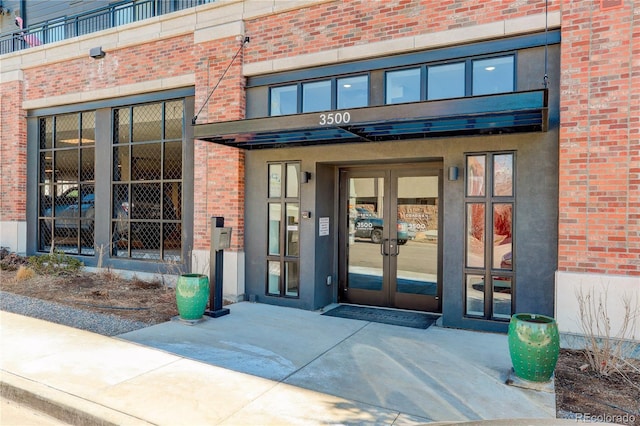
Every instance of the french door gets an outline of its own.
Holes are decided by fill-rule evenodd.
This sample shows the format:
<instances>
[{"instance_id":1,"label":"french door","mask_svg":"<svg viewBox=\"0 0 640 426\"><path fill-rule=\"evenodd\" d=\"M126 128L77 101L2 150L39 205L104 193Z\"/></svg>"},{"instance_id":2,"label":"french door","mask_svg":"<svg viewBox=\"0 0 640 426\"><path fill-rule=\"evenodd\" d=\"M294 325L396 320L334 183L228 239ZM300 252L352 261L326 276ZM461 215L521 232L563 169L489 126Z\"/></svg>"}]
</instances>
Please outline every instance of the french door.
<instances>
[{"instance_id":1,"label":"french door","mask_svg":"<svg viewBox=\"0 0 640 426\"><path fill-rule=\"evenodd\" d=\"M351 168L341 170L340 183L340 271L339 302L438 312L441 310L441 248L439 232L441 222L439 204L441 189L441 165L427 163L415 166L406 165L369 168Z\"/></svg>"}]
</instances>

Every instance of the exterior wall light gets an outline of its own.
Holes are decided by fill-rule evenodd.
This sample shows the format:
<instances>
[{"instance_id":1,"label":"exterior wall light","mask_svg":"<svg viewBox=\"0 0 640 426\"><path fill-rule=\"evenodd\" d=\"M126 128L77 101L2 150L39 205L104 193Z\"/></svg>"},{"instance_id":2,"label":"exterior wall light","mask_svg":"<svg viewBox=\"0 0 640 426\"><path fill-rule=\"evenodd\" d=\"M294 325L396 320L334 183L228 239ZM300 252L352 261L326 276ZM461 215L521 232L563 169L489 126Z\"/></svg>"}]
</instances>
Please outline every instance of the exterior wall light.
<instances>
[{"instance_id":1,"label":"exterior wall light","mask_svg":"<svg viewBox=\"0 0 640 426\"><path fill-rule=\"evenodd\" d=\"M90 57L94 59L98 59L102 58L107 54L102 50L101 46L99 47L91 48L89 53Z\"/></svg>"},{"instance_id":2,"label":"exterior wall light","mask_svg":"<svg viewBox=\"0 0 640 426\"><path fill-rule=\"evenodd\" d=\"M450 166L448 170L448 177L449 181L457 181L459 177L459 170L457 166Z\"/></svg>"},{"instance_id":3,"label":"exterior wall light","mask_svg":"<svg viewBox=\"0 0 640 426\"><path fill-rule=\"evenodd\" d=\"M309 172L304 171L300 173L300 182L303 183L308 183L311 179L311 173Z\"/></svg>"}]
</instances>

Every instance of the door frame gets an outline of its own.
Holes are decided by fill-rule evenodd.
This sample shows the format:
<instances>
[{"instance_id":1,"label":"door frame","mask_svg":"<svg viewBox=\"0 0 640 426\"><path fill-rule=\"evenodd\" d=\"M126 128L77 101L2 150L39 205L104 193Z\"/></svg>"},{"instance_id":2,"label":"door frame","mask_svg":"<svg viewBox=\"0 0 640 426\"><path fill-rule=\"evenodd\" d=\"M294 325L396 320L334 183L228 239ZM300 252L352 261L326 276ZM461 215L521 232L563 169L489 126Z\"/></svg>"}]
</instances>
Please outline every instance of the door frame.
<instances>
[{"instance_id":1,"label":"door frame","mask_svg":"<svg viewBox=\"0 0 640 426\"><path fill-rule=\"evenodd\" d=\"M442 235L443 213L443 163L438 160L429 162L413 163L365 164L338 168L338 210L339 214L338 227L338 289L337 302L342 303L351 303L354 296L358 299L358 304L433 312L442 312L442 296L443 240ZM436 297L405 293L398 293L396 288L397 283L390 281L390 268L395 268L397 274L397 259L390 259L388 267L383 267L383 283L387 283L388 295L383 294L383 290L347 289L349 229L348 216L348 179L352 177L387 177L392 175L396 177L427 176L438 176L438 214L437 221L438 225L437 250L437 293ZM389 217L389 229L396 229L397 221L397 194L391 199L391 181L385 183L383 190L383 196L391 213ZM383 238L390 238L390 232L387 228L384 232Z\"/></svg>"}]
</instances>

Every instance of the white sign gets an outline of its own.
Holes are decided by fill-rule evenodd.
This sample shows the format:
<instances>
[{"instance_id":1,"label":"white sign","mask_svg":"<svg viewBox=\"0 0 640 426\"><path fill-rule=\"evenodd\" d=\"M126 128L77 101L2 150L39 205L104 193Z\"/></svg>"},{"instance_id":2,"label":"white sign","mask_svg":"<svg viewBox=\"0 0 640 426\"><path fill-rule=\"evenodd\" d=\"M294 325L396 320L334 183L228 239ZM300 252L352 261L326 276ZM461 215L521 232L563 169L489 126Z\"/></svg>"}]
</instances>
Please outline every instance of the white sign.
<instances>
[{"instance_id":1,"label":"white sign","mask_svg":"<svg viewBox=\"0 0 640 426\"><path fill-rule=\"evenodd\" d=\"M328 236L329 234L330 222L330 218L328 217L320 217L319 220L319 236Z\"/></svg>"}]
</instances>

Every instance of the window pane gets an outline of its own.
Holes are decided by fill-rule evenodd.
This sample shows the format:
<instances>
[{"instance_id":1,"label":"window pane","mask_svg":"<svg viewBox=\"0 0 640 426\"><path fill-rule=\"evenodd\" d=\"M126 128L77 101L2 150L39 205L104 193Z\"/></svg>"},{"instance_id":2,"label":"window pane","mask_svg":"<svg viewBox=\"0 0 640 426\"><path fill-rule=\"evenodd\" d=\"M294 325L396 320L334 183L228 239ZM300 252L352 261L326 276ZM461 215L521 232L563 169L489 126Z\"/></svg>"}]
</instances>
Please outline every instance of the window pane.
<instances>
[{"instance_id":1,"label":"window pane","mask_svg":"<svg viewBox=\"0 0 640 426\"><path fill-rule=\"evenodd\" d=\"M271 295L279 295L280 293L279 287L280 277L280 261L268 261L268 284L267 293Z\"/></svg>"},{"instance_id":2,"label":"window pane","mask_svg":"<svg viewBox=\"0 0 640 426\"><path fill-rule=\"evenodd\" d=\"M302 86L302 102L303 100L302 112L310 112L330 110L331 108L331 81L319 81L321 82L304 83Z\"/></svg>"},{"instance_id":3,"label":"window pane","mask_svg":"<svg viewBox=\"0 0 640 426\"><path fill-rule=\"evenodd\" d=\"M182 141L177 141L175 142L166 142L164 145L164 179L181 179L182 173Z\"/></svg>"},{"instance_id":4,"label":"window pane","mask_svg":"<svg viewBox=\"0 0 640 426\"><path fill-rule=\"evenodd\" d=\"M271 164L268 166L269 178L269 198L277 198L281 197L282 164Z\"/></svg>"},{"instance_id":5,"label":"window pane","mask_svg":"<svg viewBox=\"0 0 640 426\"><path fill-rule=\"evenodd\" d=\"M81 158L80 163L80 181L94 181L95 177L95 167L94 163L95 159L95 149L92 147L80 149L80 154Z\"/></svg>"},{"instance_id":6,"label":"window pane","mask_svg":"<svg viewBox=\"0 0 640 426\"><path fill-rule=\"evenodd\" d=\"M420 68L388 72L386 72L386 104L392 104L417 101L420 101Z\"/></svg>"},{"instance_id":7,"label":"window pane","mask_svg":"<svg viewBox=\"0 0 640 426\"><path fill-rule=\"evenodd\" d=\"M286 184L286 198L297 198L299 190L299 183L300 167L299 163L287 163Z\"/></svg>"},{"instance_id":8,"label":"window pane","mask_svg":"<svg viewBox=\"0 0 640 426\"><path fill-rule=\"evenodd\" d=\"M269 255L280 255L280 232L281 210L281 205L278 203L269 203L269 219L268 252Z\"/></svg>"},{"instance_id":9,"label":"window pane","mask_svg":"<svg viewBox=\"0 0 640 426\"><path fill-rule=\"evenodd\" d=\"M53 134L53 121L52 117L48 117L40 120L40 148L52 148Z\"/></svg>"},{"instance_id":10,"label":"window pane","mask_svg":"<svg viewBox=\"0 0 640 426\"><path fill-rule=\"evenodd\" d=\"M114 161L113 172L113 181L127 181L131 180L130 164L129 157L129 146L123 146L114 148L113 161Z\"/></svg>"},{"instance_id":11,"label":"window pane","mask_svg":"<svg viewBox=\"0 0 640 426\"><path fill-rule=\"evenodd\" d=\"M286 256L299 256L299 208L298 204L287 203L286 208L287 215L286 220L287 225L286 232Z\"/></svg>"},{"instance_id":12,"label":"window pane","mask_svg":"<svg viewBox=\"0 0 640 426\"><path fill-rule=\"evenodd\" d=\"M484 268L484 252L485 230L485 205L481 203L473 203L467 205L467 225L466 223L467 232L466 263L467 267L471 267Z\"/></svg>"},{"instance_id":13,"label":"window pane","mask_svg":"<svg viewBox=\"0 0 640 426\"><path fill-rule=\"evenodd\" d=\"M286 287L285 292L286 296L298 296L299 290L299 285L298 262L286 262Z\"/></svg>"},{"instance_id":14,"label":"window pane","mask_svg":"<svg viewBox=\"0 0 640 426\"><path fill-rule=\"evenodd\" d=\"M270 107L270 116L276 116L290 114L295 114L297 111L297 86L291 85L292 86L275 87L270 89L270 96L271 100Z\"/></svg>"},{"instance_id":15,"label":"window pane","mask_svg":"<svg viewBox=\"0 0 640 426\"><path fill-rule=\"evenodd\" d=\"M159 141L162 137L162 104L157 103L155 104L137 106L133 108L133 142L146 141Z\"/></svg>"},{"instance_id":16,"label":"window pane","mask_svg":"<svg viewBox=\"0 0 640 426\"><path fill-rule=\"evenodd\" d=\"M79 114L68 114L70 115L57 116L55 119L55 148L68 147L76 147L80 144L79 135Z\"/></svg>"},{"instance_id":17,"label":"window pane","mask_svg":"<svg viewBox=\"0 0 640 426\"><path fill-rule=\"evenodd\" d=\"M486 157L482 154L477 156L467 156L467 171L466 176L467 182L467 196L485 196L485 184L486 162Z\"/></svg>"},{"instance_id":18,"label":"window pane","mask_svg":"<svg viewBox=\"0 0 640 426\"><path fill-rule=\"evenodd\" d=\"M512 280L508 277L495 276L492 278L493 282L493 317L499 319L510 319L512 312L511 304L512 294Z\"/></svg>"},{"instance_id":19,"label":"window pane","mask_svg":"<svg viewBox=\"0 0 640 426\"><path fill-rule=\"evenodd\" d=\"M337 80L337 108L341 109L361 107L368 105L368 76L362 76L343 78Z\"/></svg>"},{"instance_id":20,"label":"window pane","mask_svg":"<svg viewBox=\"0 0 640 426\"><path fill-rule=\"evenodd\" d=\"M493 268L498 269L512 270L512 204L505 204L497 203L493 205L493 230L494 234L493 253Z\"/></svg>"},{"instance_id":21,"label":"window pane","mask_svg":"<svg viewBox=\"0 0 640 426\"><path fill-rule=\"evenodd\" d=\"M114 110L114 144L123 143L128 143L130 140L130 108L123 108L121 109Z\"/></svg>"},{"instance_id":22,"label":"window pane","mask_svg":"<svg viewBox=\"0 0 640 426\"><path fill-rule=\"evenodd\" d=\"M513 92L514 88L514 56L505 56L507 57L493 58L473 61L473 95L478 95L498 93Z\"/></svg>"},{"instance_id":23,"label":"window pane","mask_svg":"<svg viewBox=\"0 0 640 426\"><path fill-rule=\"evenodd\" d=\"M484 316L484 300L485 296L484 281L484 277L480 275L467 275L466 280L466 307L465 314L469 316Z\"/></svg>"},{"instance_id":24,"label":"window pane","mask_svg":"<svg viewBox=\"0 0 640 426\"><path fill-rule=\"evenodd\" d=\"M433 66L428 67L427 86L427 100L451 98L461 97L465 96L465 63L450 64Z\"/></svg>"},{"instance_id":25,"label":"window pane","mask_svg":"<svg viewBox=\"0 0 640 426\"><path fill-rule=\"evenodd\" d=\"M73 182L79 180L79 163L78 152L77 148L72 150L60 150L54 152L54 163L55 167L54 174L54 181L59 182Z\"/></svg>"},{"instance_id":26,"label":"window pane","mask_svg":"<svg viewBox=\"0 0 640 426\"><path fill-rule=\"evenodd\" d=\"M513 154L500 154L494 156L494 165L493 169L494 179L493 191L495 196L513 196Z\"/></svg>"},{"instance_id":27,"label":"window pane","mask_svg":"<svg viewBox=\"0 0 640 426\"><path fill-rule=\"evenodd\" d=\"M174 101L165 103L165 139L181 139L182 137L183 105L183 101Z\"/></svg>"},{"instance_id":28,"label":"window pane","mask_svg":"<svg viewBox=\"0 0 640 426\"><path fill-rule=\"evenodd\" d=\"M82 113L81 118L82 122L81 137L81 145L91 145L95 144L95 111L88 112Z\"/></svg>"},{"instance_id":29,"label":"window pane","mask_svg":"<svg viewBox=\"0 0 640 426\"><path fill-rule=\"evenodd\" d=\"M132 159L131 163L132 167L132 180L157 180L161 179L161 163L162 143L157 143L132 145Z\"/></svg>"}]
</instances>

